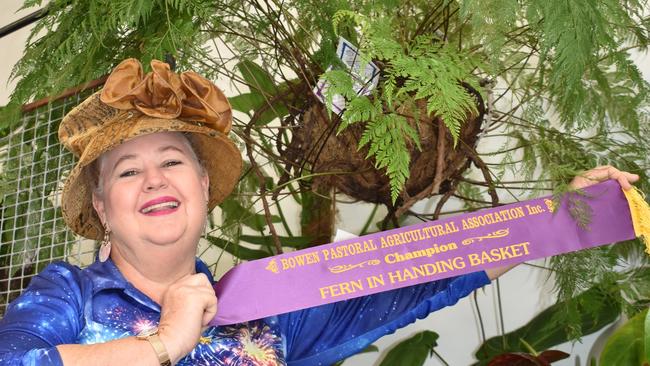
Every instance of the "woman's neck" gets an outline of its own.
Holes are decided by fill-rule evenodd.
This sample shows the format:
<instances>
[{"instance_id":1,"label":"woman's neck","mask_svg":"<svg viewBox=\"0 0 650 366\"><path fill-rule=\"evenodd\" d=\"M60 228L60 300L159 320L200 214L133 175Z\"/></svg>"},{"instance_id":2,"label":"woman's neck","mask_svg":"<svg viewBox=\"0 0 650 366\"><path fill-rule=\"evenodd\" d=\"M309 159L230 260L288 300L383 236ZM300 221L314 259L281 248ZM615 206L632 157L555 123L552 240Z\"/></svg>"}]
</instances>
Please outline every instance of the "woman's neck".
<instances>
[{"instance_id":1,"label":"woman's neck","mask_svg":"<svg viewBox=\"0 0 650 366\"><path fill-rule=\"evenodd\" d=\"M124 250L125 246L118 245L113 244L113 248L111 252L111 258L126 280L153 300L160 304L163 295L170 285L185 276L195 273L195 251L188 253L179 253L179 249L184 246L173 246L144 248L140 251Z\"/></svg>"}]
</instances>

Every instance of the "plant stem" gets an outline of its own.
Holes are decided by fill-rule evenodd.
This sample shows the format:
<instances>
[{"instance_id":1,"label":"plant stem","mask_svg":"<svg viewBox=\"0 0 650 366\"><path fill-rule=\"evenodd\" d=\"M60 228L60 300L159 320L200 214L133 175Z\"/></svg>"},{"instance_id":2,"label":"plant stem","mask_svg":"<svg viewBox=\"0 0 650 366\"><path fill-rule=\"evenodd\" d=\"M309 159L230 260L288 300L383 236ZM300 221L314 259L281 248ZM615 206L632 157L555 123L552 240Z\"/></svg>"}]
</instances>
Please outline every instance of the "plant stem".
<instances>
[{"instance_id":1,"label":"plant stem","mask_svg":"<svg viewBox=\"0 0 650 366\"><path fill-rule=\"evenodd\" d=\"M379 205L375 204L372 211L371 212L359 235L366 235L369 227L373 220L378 208L378 206Z\"/></svg>"},{"instance_id":2,"label":"plant stem","mask_svg":"<svg viewBox=\"0 0 650 366\"><path fill-rule=\"evenodd\" d=\"M506 349L506 343L505 330L502 303L500 286L500 282L498 277L495 282L496 282L497 293L498 307L499 320L500 324L500 328L503 349Z\"/></svg>"},{"instance_id":3,"label":"plant stem","mask_svg":"<svg viewBox=\"0 0 650 366\"><path fill-rule=\"evenodd\" d=\"M431 351L445 366L449 366L449 365L439 353L434 350L436 349L432 349Z\"/></svg>"},{"instance_id":4,"label":"plant stem","mask_svg":"<svg viewBox=\"0 0 650 366\"><path fill-rule=\"evenodd\" d=\"M478 305L478 297L477 299L478 293L479 292L475 291L473 293L473 302L475 306L478 318L479 318L479 326L481 334L481 343L485 343L486 339L484 324L480 308Z\"/></svg>"}]
</instances>

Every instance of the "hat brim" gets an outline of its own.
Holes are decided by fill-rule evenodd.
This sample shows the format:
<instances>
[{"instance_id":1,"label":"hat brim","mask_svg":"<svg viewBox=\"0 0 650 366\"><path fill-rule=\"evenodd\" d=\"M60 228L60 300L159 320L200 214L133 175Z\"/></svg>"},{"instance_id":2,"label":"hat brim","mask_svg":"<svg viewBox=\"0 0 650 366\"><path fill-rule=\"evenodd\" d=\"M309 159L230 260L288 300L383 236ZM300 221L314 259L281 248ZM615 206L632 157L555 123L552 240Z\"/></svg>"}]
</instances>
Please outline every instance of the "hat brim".
<instances>
[{"instance_id":1,"label":"hat brim","mask_svg":"<svg viewBox=\"0 0 650 366\"><path fill-rule=\"evenodd\" d=\"M208 209L211 210L225 199L232 191L239 179L242 167L242 160L239 150L227 136L220 132L204 126L175 119L165 119L146 116L139 114L100 127L94 137L88 144L76 165L70 172L62 191L62 211L65 222L75 233L90 239L101 240L103 236L103 227L92 205L92 186L88 175L85 171L91 163L103 153L131 139L144 135L160 132L183 132L192 134L192 144L195 151L209 177L210 183Z\"/></svg>"}]
</instances>

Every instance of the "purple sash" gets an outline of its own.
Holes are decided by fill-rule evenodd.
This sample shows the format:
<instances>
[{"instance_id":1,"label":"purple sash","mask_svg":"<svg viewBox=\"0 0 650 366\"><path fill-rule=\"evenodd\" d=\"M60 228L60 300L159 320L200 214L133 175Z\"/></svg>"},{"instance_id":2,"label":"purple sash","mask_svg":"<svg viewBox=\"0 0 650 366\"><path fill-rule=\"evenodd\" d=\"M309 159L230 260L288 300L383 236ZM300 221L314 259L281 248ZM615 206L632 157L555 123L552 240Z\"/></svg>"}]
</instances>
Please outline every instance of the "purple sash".
<instances>
[{"instance_id":1,"label":"purple sash","mask_svg":"<svg viewBox=\"0 0 650 366\"><path fill-rule=\"evenodd\" d=\"M568 200L564 199L560 207L555 207L550 197L540 198L377 233L240 264L226 273L215 286L219 310L211 325L223 325L237 323L372 294L496 267L511 265L531 260L635 238L648 231L641 226L643 220L648 220L648 206L636 190L631 190L624 193L616 182L609 181L585 188L586 195L571 194L572 198L586 202L591 209L588 225L583 228L569 212Z\"/></svg>"}]
</instances>

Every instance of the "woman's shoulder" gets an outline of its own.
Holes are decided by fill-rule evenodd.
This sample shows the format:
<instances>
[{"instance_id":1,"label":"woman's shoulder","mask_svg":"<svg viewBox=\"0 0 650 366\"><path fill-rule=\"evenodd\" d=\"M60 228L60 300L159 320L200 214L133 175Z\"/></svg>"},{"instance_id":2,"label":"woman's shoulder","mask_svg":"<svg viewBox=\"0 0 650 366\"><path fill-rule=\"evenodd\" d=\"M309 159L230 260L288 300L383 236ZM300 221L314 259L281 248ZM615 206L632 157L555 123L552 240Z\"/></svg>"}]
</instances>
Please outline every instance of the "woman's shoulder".
<instances>
[{"instance_id":1,"label":"woman's shoulder","mask_svg":"<svg viewBox=\"0 0 650 366\"><path fill-rule=\"evenodd\" d=\"M85 280L82 269L69 263L61 261L57 261L48 265L30 281L30 289L35 287L40 288L55 287L62 288L81 288Z\"/></svg>"},{"instance_id":2,"label":"woman's shoulder","mask_svg":"<svg viewBox=\"0 0 650 366\"><path fill-rule=\"evenodd\" d=\"M77 279L81 276L82 270L78 266L62 261L57 261L49 264L37 275L45 278L56 279L60 278L73 279Z\"/></svg>"}]
</instances>

